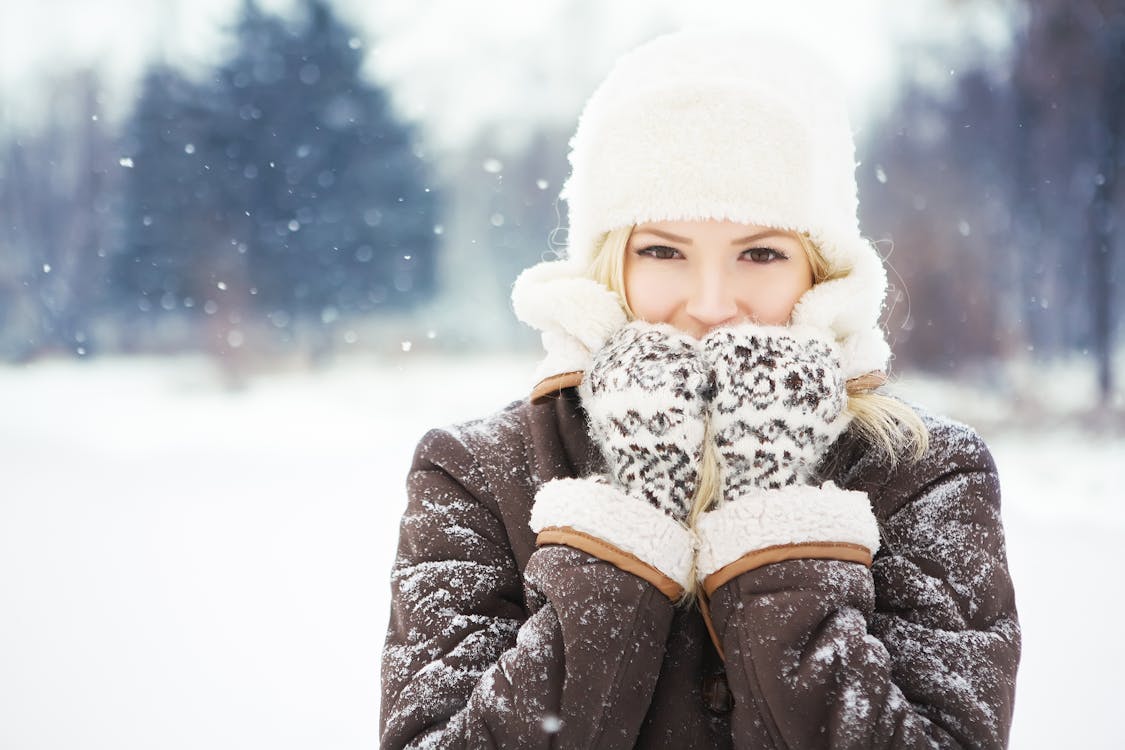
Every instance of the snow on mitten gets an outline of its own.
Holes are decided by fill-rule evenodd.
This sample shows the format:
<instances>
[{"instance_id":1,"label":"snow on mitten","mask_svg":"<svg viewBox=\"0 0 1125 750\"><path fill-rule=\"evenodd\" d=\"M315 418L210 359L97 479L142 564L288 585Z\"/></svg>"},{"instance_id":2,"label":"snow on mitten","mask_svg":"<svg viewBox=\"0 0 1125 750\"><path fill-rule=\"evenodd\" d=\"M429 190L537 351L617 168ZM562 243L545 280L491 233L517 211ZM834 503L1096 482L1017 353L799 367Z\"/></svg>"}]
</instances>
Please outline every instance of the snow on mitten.
<instances>
[{"instance_id":1,"label":"snow on mitten","mask_svg":"<svg viewBox=\"0 0 1125 750\"><path fill-rule=\"evenodd\" d=\"M848 425L846 388L835 343L812 328L764 326L745 324L713 330L701 341L704 354L714 372L716 392L710 406L710 423L722 480L722 499L727 502L755 489L774 489L808 482L827 448Z\"/></svg>"},{"instance_id":2,"label":"snow on mitten","mask_svg":"<svg viewBox=\"0 0 1125 750\"><path fill-rule=\"evenodd\" d=\"M578 390L589 419L590 434L606 458L611 481L632 497L639 498L680 521L687 517L698 482L706 427L707 400L711 391L709 367L701 355L698 340L668 325L635 321L616 332L596 354Z\"/></svg>"}]
</instances>

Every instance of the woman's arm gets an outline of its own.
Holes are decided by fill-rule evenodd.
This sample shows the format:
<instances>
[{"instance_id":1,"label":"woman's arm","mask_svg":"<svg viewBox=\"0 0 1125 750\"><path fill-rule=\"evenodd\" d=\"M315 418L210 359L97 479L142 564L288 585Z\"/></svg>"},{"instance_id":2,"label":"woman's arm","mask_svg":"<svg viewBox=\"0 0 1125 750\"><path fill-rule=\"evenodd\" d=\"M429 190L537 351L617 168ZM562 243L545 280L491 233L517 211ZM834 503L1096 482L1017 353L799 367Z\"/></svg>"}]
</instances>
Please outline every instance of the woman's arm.
<instances>
[{"instance_id":1,"label":"woman's arm","mask_svg":"<svg viewBox=\"0 0 1125 750\"><path fill-rule=\"evenodd\" d=\"M747 570L717 587L710 601L713 621L725 654L729 683L736 700L732 727L737 747L757 714L765 719L765 729L777 747L951 747L1004 748L1011 722L1020 635L1011 580L1007 569L996 472L986 448L969 429L954 429L933 436L935 444L958 447L948 455L924 459L925 469L909 471L913 494L882 526L883 551L870 569L861 563L830 559L792 559Z\"/></svg>"},{"instance_id":2,"label":"woman's arm","mask_svg":"<svg viewBox=\"0 0 1125 750\"><path fill-rule=\"evenodd\" d=\"M382 747L412 747L633 747L659 672L672 615L671 601L653 585L602 560L565 546L544 546L533 553L525 569L526 590L478 464L462 443L446 432L432 431L421 441L408 481L408 506L402 521L398 553L392 575L391 618L383 657L381 723Z\"/></svg>"}]
</instances>

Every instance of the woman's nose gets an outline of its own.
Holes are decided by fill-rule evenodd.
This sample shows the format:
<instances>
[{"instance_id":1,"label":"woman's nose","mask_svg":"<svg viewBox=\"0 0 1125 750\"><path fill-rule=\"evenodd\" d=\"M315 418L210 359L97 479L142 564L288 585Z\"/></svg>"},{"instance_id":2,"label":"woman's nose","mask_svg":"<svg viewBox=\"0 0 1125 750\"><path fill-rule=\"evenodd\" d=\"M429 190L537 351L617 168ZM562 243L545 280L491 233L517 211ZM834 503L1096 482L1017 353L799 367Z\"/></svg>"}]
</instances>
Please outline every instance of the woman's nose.
<instances>
[{"instance_id":1,"label":"woman's nose","mask_svg":"<svg viewBox=\"0 0 1125 750\"><path fill-rule=\"evenodd\" d=\"M686 307L687 314L708 328L718 326L733 320L738 315L738 305L731 285L722 272L714 271L697 276L693 281L693 286Z\"/></svg>"}]
</instances>

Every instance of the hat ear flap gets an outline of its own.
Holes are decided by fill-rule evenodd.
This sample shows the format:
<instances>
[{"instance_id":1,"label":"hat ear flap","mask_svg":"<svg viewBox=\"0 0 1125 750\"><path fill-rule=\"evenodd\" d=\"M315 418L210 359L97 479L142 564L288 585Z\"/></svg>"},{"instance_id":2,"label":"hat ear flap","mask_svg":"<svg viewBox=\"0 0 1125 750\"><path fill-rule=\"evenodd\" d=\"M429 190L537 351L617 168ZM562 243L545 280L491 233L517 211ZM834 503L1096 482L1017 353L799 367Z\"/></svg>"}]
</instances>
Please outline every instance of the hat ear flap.
<instances>
[{"instance_id":1,"label":"hat ear flap","mask_svg":"<svg viewBox=\"0 0 1125 750\"><path fill-rule=\"evenodd\" d=\"M809 326L831 331L841 350L841 362L846 379L850 379L875 371L885 371L890 355L890 350L879 322L887 286L886 273L874 248L864 240L861 247L848 248L843 254L838 247L833 255L851 258L853 264L846 275L816 284L798 300L791 317L792 324Z\"/></svg>"},{"instance_id":2,"label":"hat ear flap","mask_svg":"<svg viewBox=\"0 0 1125 750\"><path fill-rule=\"evenodd\" d=\"M538 330L564 333L574 338L590 351L598 350L607 338L627 323L627 315L618 294L580 272L576 264L564 260L543 262L527 269L518 276L514 284L511 298L515 314L521 321Z\"/></svg>"},{"instance_id":3,"label":"hat ear flap","mask_svg":"<svg viewBox=\"0 0 1125 750\"><path fill-rule=\"evenodd\" d=\"M539 331L546 354L534 373L533 399L547 391L565 385L558 377L580 373L588 369L592 356L610 336L629 321L619 295L600 283L584 275L577 264L565 260L540 263L523 271L514 283L511 298L516 316L523 322Z\"/></svg>"}]
</instances>

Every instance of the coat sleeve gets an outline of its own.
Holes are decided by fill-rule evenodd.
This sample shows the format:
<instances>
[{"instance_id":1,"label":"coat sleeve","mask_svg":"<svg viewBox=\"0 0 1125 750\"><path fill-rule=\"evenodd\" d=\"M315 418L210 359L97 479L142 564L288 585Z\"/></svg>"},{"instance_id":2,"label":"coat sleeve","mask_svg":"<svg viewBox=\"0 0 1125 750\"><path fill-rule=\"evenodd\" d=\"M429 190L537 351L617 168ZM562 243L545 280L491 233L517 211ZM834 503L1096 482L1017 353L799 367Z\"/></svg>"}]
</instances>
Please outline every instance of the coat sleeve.
<instances>
[{"instance_id":1,"label":"coat sleeve","mask_svg":"<svg viewBox=\"0 0 1125 750\"><path fill-rule=\"evenodd\" d=\"M996 748L1007 746L1021 638L1006 560L996 472L987 450L974 434L960 436L973 444L964 462L930 461L930 471L912 480L917 492L882 524L882 551L870 568L858 562L830 559L792 559L751 569L719 586L710 600L711 614L725 655L728 678L735 701L732 729L736 747L746 747L745 738L763 725L776 747L797 748L969 747Z\"/></svg>"},{"instance_id":2,"label":"coat sleeve","mask_svg":"<svg viewBox=\"0 0 1125 750\"><path fill-rule=\"evenodd\" d=\"M382 663L381 746L442 748L633 747L658 677L672 614L672 603L653 585L602 560L566 546L542 546L531 555L522 579L484 476L467 448L448 432L432 431L420 443L408 480L408 506L401 523L399 547L392 573L390 621Z\"/></svg>"}]
</instances>

